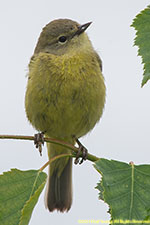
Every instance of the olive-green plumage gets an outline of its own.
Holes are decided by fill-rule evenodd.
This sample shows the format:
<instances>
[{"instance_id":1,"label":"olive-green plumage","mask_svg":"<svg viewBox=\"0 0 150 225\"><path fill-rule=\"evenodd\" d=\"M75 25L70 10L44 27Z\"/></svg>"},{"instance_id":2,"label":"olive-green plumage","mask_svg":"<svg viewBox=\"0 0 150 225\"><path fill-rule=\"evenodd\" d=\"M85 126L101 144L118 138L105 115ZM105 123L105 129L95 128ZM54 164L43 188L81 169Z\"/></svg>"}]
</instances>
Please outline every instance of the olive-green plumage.
<instances>
[{"instance_id":1,"label":"olive-green plumage","mask_svg":"<svg viewBox=\"0 0 150 225\"><path fill-rule=\"evenodd\" d=\"M29 66L29 74L25 102L26 111L27 117L31 123L38 131L45 132L46 136L51 137L65 141L74 145L73 135L78 138L88 133L95 125L99 120L103 111L105 100L105 89L104 80L101 71L102 66L100 58L93 48L91 43L86 33L84 32L91 23L88 23L81 26L76 22L66 19L59 19L51 22L44 28L40 36L33 56L31 59ZM50 166L49 179L48 183L46 204L49 210L52 211L56 209L60 211L67 211L70 209L72 201L72 160L68 158L63 158L53 162ZM51 144L47 144L49 157L50 158L63 153L67 153L70 151L58 145Z\"/></svg>"}]
</instances>

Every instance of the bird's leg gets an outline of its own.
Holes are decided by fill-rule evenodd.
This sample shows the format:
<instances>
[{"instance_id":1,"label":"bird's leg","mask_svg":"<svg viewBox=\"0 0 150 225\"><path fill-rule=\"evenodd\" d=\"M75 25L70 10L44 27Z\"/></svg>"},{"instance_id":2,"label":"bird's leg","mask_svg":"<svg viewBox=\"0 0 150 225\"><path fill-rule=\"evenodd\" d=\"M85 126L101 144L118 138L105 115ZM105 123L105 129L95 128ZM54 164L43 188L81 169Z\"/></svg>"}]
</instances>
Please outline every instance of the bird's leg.
<instances>
[{"instance_id":1,"label":"bird's leg","mask_svg":"<svg viewBox=\"0 0 150 225\"><path fill-rule=\"evenodd\" d=\"M79 164L77 163L82 164L84 160L86 160L88 155L88 151L76 137L74 135L75 140L79 147L78 152L76 156L76 158L74 162L75 164ZM79 162L79 158L82 157L82 158ZM81 154L82 152L82 156L80 156Z\"/></svg>"},{"instance_id":2,"label":"bird's leg","mask_svg":"<svg viewBox=\"0 0 150 225\"><path fill-rule=\"evenodd\" d=\"M40 132L42 133L38 133L34 135L34 143L36 148L38 148L40 154L42 157L42 145L44 145L44 132Z\"/></svg>"}]
</instances>

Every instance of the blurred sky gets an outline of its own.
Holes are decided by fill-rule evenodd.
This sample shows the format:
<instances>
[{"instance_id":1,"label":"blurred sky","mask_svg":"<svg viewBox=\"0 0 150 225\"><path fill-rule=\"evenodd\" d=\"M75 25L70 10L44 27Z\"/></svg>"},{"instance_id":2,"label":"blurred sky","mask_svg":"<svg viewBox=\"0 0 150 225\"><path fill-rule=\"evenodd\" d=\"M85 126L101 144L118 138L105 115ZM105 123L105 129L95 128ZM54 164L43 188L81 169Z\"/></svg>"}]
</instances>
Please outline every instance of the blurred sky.
<instances>
[{"instance_id":1,"label":"blurred sky","mask_svg":"<svg viewBox=\"0 0 150 225\"><path fill-rule=\"evenodd\" d=\"M24 106L24 98L27 80L26 76L28 69L28 64L34 50L39 35L43 27L52 20L58 18L69 18L77 21L82 24L91 21L93 21L87 32L95 48L101 56L103 63L103 73L105 78L107 89L107 98L104 113L100 123L96 126L92 132L82 139L82 143L88 148L89 152L97 156L109 159L113 159L126 162L134 161L135 164L143 164L150 163L150 119L149 121L150 109L149 99L150 93L150 82L141 89L142 72L141 58L137 56L137 47L133 47L133 42L135 35L135 31L130 26L134 17L150 3L148 0L113 0L115 1L101 0L77 0L73 1L69 0L41 0L16 0L10 1L6 0L0 2L0 28L1 32L0 43L0 105L0 134L13 134L32 135L36 132L29 123L26 118ZM73 204L71 210L67 213L63 214L55 212L50 214L44 207L44 190L41 195L39 201L32 214L32 218L29 224L34 225L42 224L47 225L68 224L77 225L79 219L104 220L108 220L109 216L107 212L108 208L106 204L98 200L98 191L94 188L99 180L99 175L90 162L87 162L82 165L73 167ZM41 167L47 160L47 155L46 148L43 149L43 156L40 157L32 142L26 141L0 140L1 157L0 158L0 173L7 171L11 168L17 168L22 170L37 169Z\"/></svg>"}]
</instances>

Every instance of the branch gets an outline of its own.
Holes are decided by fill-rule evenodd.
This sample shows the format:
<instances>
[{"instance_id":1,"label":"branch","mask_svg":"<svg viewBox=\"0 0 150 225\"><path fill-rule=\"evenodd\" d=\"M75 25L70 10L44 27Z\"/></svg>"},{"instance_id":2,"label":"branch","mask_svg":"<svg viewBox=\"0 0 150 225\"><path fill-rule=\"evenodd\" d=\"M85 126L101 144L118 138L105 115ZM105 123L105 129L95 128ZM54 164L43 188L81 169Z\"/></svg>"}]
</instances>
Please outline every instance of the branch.
<instances>
[{"instance_id":1,"label":"branch","mask_svg":"<svg viewBox=\"0 0 150 225\"><path fill-rule=\"evenodd\" d=\"M73 155L71 154L61 154L59 155L58 155L52 158L42 166L39 170L42 171L50 164L54 161L61 158L66 157L73 157Z\"/></svg>"},{"instance_id":2,"label":"branch","mask_svg":"<svg viewBox=\"0 0 150 225\"><path fill-rule=\"evenodd\" d=\"M80 148L75 147L75 146L60 140L55 139L51 138L44 138L44 142L52 143L55 144L65 147L67 147L67 149L71 149L70 150L73 154L74 157L76 157L76 154L74 153L77 153L79 149ZM35 137L34 139L34 136L30 136L14 135L0 135L0 139L7 139L22 140L27 140L34 141ZM93 155L88 153L87 159L90 161L94 162L98 160L99 158Z\"/></svg>"}]
</instances>

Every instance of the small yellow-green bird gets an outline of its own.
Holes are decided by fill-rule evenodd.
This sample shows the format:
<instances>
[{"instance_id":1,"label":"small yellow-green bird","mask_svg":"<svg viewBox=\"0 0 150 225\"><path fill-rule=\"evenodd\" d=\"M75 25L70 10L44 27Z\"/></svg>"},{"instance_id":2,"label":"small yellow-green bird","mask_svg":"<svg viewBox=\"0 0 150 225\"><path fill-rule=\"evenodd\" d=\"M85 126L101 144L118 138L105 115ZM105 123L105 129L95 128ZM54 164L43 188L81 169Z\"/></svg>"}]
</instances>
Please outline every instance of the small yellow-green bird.
<instances>
[{"instance_id":1,"label":"small yellow-green bird","mask_svg":"<svg viewBox=\"0 0 150 225\"><path fill-rule=\"evenodd\" d=\"M29 64L29 68L28 81L25 99L25 105L27 117L30 122L38 131L43 132L48 137L49 137L64 141L71 144L75 144L75 140L74 137L79 138L88 133L95 125L99 120L102 115L105 102L105 88L104 79L102 73L102 63L100 58L94 49L85 31L91 23L87 23L83 25L69 19L57 19L47 24L41 33L33 55ZM51 163L50 167L47 190L46 205L49 211L57 210L62 212L67 211L70 209L72 202L72 159L68 157L64 158L61 158ZM49 159L60 154L70 153L69 149L53 144L47 143Z\"/></svg>"}]
</instances>

